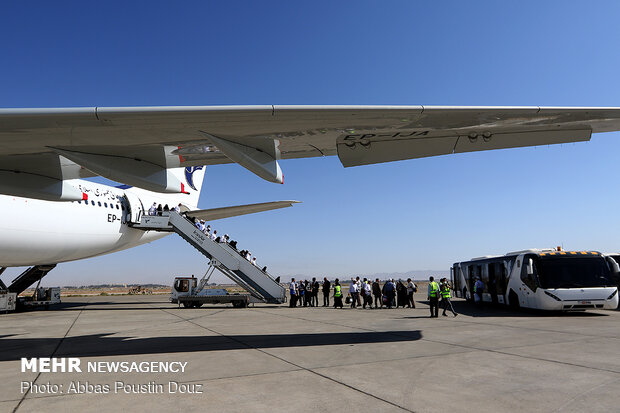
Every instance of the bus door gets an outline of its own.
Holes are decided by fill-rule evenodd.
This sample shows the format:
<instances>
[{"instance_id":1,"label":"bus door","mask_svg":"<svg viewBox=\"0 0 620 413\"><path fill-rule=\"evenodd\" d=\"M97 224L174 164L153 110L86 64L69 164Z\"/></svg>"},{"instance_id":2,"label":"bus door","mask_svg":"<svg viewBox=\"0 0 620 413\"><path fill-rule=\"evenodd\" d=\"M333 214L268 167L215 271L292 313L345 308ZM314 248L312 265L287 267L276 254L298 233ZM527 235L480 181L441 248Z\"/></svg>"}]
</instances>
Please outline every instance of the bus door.
<instances>
[{"instance_id":1,"label":"bus door","mask_svg":"<svg viewBox=\"0 0 620 413\"><path fill-rule=\"evenodd\" d=\"M505 298L507 282L507 276L508 272L506 262L505 261L498 263L499 274L499 278L497 284L497 299L499 304L505 304L506 302Z\"/></svg>"},{"instance_id":2,"label":"bus door","mask_svg":"<svg viewBox=\"0 0 620 413\"><path fill-rule=\"evenodd\" d=\"M535 293L538 287L537 278L535 272L535 268L533 256L524 256L521 268L521 278L520 295L519 299L521 307L528 307L533 308L536 306Z\"/></svg>"}]
</instances>

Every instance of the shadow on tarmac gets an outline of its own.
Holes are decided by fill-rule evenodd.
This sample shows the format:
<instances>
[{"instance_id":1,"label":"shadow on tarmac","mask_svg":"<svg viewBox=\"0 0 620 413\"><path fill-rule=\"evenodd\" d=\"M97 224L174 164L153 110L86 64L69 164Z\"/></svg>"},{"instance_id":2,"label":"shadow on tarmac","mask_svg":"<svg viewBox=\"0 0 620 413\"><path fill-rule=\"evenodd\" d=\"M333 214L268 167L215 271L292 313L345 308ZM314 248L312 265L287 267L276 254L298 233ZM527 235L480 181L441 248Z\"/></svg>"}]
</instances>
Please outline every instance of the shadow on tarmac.
<instances>
[{"instance_id":1,"label":"shadow on tarmac","mask_svg":"<svg viewBox=\"0 0 620 413\"><path fill-rule=\"evenodd\" d=\"M515 310L505 306L497 304L485 303L481 306L462 300L454 301L453 299L452 304L454 309L457 313L473 317L559 317L606 317L610 315L598 313L590 311L578 311L574 312L562 311L551 311L537 310L522 308ZM443 308L440 301L439 308L439 317L442 317ZM419 301L422 303L429 305L429 301ZM451 313L448 309L447 313L451 319L452 317ZM420 317L403 317L406 318L422 318Z\"/></svg>"},{"instance_id":2,"label":"shadow on tarmac","mask_svg":"<svg viewBox=\"0 0 620 413\"><path fill-rule=\"evenodd\" d=\"M43 311L52 311L56 310L69 311L84 311L103 310L107 311L116 310L129 310L133 311L140 310L172 310L180 308L186 311L217 310L222 309L236 309L230 304L222 304L204 305L200 308L186 309L170 302L154 301L140 301L122 302L98 301L88 302L84 301L82 302L64 302L50 306L50 308L46 310L40 308L32 309L24 309L15 312ZM282 308L281 306L269 304L257 303L252 303L248 308L264 308L273 309ZM142 304L150 306L135 307ZM100 308L104 306L110 306L105 308Z\"/></svg>"},{"instance_id":3,"label":"shadow on tarmac","mask_svg":"<svg viewBox=\"0 0 620 413\"><path fill-rule=\"evenodd\" d=\"M360 332L293 334L244 335L220 336L179 336L136 338L99 334L64 338L59 350L53 357L88 357L148 354L179 353L201 351L241 350L251 348L273 348L360 344L371 343L408 342L420 340L422 335L418 329L408 331ZM16 336L9 338L5 336L0 339L0 361L18 360L23 357L50 357L60 338L23 338Z\"/></svg>"}]
</instances>

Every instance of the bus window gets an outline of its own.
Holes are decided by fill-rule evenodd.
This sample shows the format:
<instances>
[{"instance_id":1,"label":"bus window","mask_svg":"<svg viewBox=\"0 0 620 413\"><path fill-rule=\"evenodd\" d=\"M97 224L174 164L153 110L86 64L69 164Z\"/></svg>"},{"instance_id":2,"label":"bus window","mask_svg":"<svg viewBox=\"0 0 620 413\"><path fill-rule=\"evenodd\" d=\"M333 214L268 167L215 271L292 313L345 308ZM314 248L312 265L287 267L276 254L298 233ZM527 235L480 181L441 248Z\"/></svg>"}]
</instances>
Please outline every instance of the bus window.
<instances>
[{"instance_id":1,"label":"bus window","mask_svg":"<svg viewBox=\"0 0 620 413\"><path fill-rule=\"evenodd\" d=\"M617 285L612 278L612 274L607 263L603 257L599 255L593 256L562 256L538 257L536 263L542 288L580 288L603 287L613 287Z\"/></svg>"},{"instance_id":2,"label":"bus window","mask_svg":"<svg viewBox=\"0 0 620 413\"><path fill-rule=\"evenodd\" d=\"M533 258L530 256L526 256L523 260L523 264L521 267L521 281L530 289L535 292L538 287L538 284L535 272L535 267Z\"/></svg>"}]
</instances>

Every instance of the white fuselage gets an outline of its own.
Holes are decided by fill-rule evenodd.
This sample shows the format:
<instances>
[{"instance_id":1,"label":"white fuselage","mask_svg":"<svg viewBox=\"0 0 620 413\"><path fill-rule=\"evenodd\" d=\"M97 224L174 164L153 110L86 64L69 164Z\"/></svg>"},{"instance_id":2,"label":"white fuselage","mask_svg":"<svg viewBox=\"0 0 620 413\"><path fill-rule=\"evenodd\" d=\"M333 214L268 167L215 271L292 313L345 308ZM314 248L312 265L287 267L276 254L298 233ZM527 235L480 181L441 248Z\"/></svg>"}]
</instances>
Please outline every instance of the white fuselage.
<instances>
[{"instance_id":1,"label":"white fuselage","mask_svg":"<svg viewBox=\"0 0 620 413\"><path fill-rule=\"evenodd\" d=\"M125 193L131 193L138 197L146 209L154 202L176 206L179 201L174 202L172 196L160 194L135 188L121 189L86 181L79 181L80 187L88 196L88 201L56 202L10 196L0 194L0 267L24 266L57 263L82 259L106 254L130 248L162 238L169 233L139 230L132 228L125 223L126 205L121 209L122 199Z\"/></svg>"}]
</instances>

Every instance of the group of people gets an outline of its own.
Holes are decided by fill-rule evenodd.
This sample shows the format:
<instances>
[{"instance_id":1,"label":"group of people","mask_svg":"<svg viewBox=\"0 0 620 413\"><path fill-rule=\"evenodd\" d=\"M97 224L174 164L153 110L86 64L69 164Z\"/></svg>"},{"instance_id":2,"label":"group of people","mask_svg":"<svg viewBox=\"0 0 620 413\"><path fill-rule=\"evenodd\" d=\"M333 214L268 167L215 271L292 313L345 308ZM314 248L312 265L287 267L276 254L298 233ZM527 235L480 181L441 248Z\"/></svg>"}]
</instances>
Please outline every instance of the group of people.
<instances>
[{"instance_id":1,"label":"group of people","mask_svg":"<svg viewBox=\"0 0 620 413\"><path fill-rule=\"evenodd\" d=\"M289 305L291 307L303 306L318 307L318 300L319 290L322 290L323 294L323 307L329 306L329 298L331 286L331 282L325 277L321 285L314 277L311 282L307 280L296 282L295 278L292 278L289 287L290 296Z\"/></svg>"},{"instance_id":2,"label":"group of people","mask_svg":"<svg viewBox=\"0 0 620 413\"><path fill-rule=\"evenodd\" d=\"M173 211L179 213L180 213L182 204L180 202L177 206L170 209L170 207L166 203L162 208L162 204L157 204L157 202L154 202L148 211L148 215L153 216L160 216L164 215L164 212L168 212Z\"/></svg>"},{"instance_id":3,"label":"group of people","mask_svg":"<svg viewBox=\"0 0 620 413\"><path fill-rule=\"evenodd\" d=\"M348 294L345 298L341 283L337 277L333 283L333 308L343 308L346 302L352 308L359 307L373 309L386 307L390 308L397 307L416 308L413 295L418 290L417 286L410 277L405 283L401 279L397 282L392 279L387 280L382 286L378 277L374 282L365 278L355 277L350 281ZM305 280L297 281L292 277L289 287L290 298L289 306L319 307L318 295L321 290L323 297L323 307L330 307L330 295L332 291L332 284L325 276L321 284L315 277L311 281ZM439 300L441 296L444 317L448 308L456 317L457 313L454 310L450 301L452 288L445 277L438 283L434 281L434 277L429 278L428 297L431 307L431 317L437 317Z\"/></svg>"},{"instance_id":4,"label":"group of people","mask_svg":"<svg viewBox=\"0 0 620 413\"><path fill-rule=\"evenodd\" d=\"M196 228L205 234L209 238L213 241L219 243L225 243L227 244L240 255L254 265L258 267L256 255L254 258L249 250L237 250L237 241L230 239L229 234L218 235L217 230L211 228L210 224L206 224L205 220L190 218ZM266 272L267 268L266 266L262 268L262 272Z\"/></svg>"},{"instance_id":5,"label":"group of people","mask_svg":"<svg viewBox=\"0 0 620 413\"><path fill-rule=\"evenodd\" d=\"M410 277L405 283L401 280L395 283L394 279L389 279L382 287L378 278L374 282L365 278L361 281L359 277L351 278L349 286L349 295L345 301L350 305L352 309L362 305L362 308L382 308L385 304L386 308L399 307L415 308L415 303L413 299L413 295L417 290L417 286ZM373 296L374 298L374 307L373 306Z\"/></svg>"},{"instance_id":6,"label":"group of people","mask_svg":"<svg viewBox=\"0 0 620 413\"><path fill-rule=\"evenodd\" d=\"M429 279L427 298L429 299L431 318L438 318L439 299L440 297L443 309L442 315L447 316L446 312L449 308L455 318L458 315L453 308L451 301L451 296L452 286L448 283L447 278L441 278L439 283L436 282L432 276Z\"/></svg>"}]
</instances>

